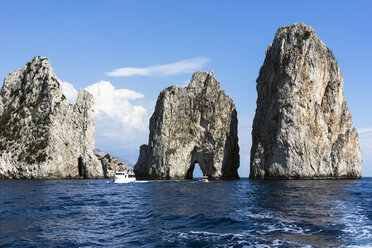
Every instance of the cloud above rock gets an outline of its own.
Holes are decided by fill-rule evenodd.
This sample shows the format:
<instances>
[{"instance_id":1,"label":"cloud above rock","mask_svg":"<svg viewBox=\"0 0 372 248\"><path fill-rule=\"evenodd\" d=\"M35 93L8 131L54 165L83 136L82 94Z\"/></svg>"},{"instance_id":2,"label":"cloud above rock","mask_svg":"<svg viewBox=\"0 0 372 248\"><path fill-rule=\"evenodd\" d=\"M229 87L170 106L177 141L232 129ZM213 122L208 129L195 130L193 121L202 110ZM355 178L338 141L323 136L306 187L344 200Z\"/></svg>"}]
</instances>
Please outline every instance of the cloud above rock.
<instances>
[{"instance_id":1,"label":"cloud above rock","mask_svg":"<svg viewBox=\"0 0 372 248\"><path fill-rule=\"evenodd\" d=\"M144 97L144 95L135 91L127 89L118 89L108 81L101 81L84 88L94 96L95 106L96 147L112 153L115 155L121 155L133 162L136 158L139 145L146 141L148 133L148 116L146 108L143 106L134 104L133 100L139 99ZM71 104L76 101L77 91L72 84L65 82L61 82L62 88L64 94Z\"/></svg>"},{"instance_id":2,"label":"cloud above rock","mask_svg":"<svg viewBox=\"0 0 372 248\"><path fill-rule=\"evenodd\" d=\"M141 106L136 106L131 104L129 100L133 100L144 97L144 95L135 91L126 89L117 89L109 82L105 81L101 81L87 87L86 90L90 92L94 96L95 100L95 114L98 120L108 118L112 120L120 123L126 129L130 128L133 129L141 129L145 127L144 125L146 120L147 112L145 108Z\"/></svg>"},{"instance_id":3,"label":"cloud above rock","mask_svg":"<svg viewBox=\"0 0 372 248\"><path fill-rule=\"evenodd\" d=\"M184 73L190 73L200 69L210 61L207 57L194 57L196 58L187 59L179 61L172 63L159 65L155 65L147 67L126 67L115 69L113 71L106 73L109 76L120 77L143 76L163 76L174 75Z\"/></svg>"},{"instance_id":4,"label":"cloud above rock","mask_svg":"<svg viewBox=\"0 0 372 248\"><path fill-rule=\"evenodd\" d=\"M64 94L66 98L70 104L74 104L75 103L77 98L78 92L71 83L65 82L61 82L62 91Z\"/></svg>"}]
</instances>

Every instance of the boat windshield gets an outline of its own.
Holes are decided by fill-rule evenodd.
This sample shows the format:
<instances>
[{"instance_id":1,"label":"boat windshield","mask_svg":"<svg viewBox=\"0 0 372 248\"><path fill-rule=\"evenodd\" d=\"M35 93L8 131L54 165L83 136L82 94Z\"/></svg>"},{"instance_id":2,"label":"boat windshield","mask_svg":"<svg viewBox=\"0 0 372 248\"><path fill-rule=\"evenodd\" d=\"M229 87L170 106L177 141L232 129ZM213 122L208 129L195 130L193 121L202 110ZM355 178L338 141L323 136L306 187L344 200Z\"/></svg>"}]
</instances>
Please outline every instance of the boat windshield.
<instances>
[{"instance_id":1,"label":"boat windshield","mask_svg":"<svg viewBox=\"0 0 372 248\"><path fill-rule=\"evenodd\" d=\"M131 178L135 178L135 173L134 175L133 171L119 171L114 174L116 175L125 175L127 177Z\"/></svg>"}]
</instances>

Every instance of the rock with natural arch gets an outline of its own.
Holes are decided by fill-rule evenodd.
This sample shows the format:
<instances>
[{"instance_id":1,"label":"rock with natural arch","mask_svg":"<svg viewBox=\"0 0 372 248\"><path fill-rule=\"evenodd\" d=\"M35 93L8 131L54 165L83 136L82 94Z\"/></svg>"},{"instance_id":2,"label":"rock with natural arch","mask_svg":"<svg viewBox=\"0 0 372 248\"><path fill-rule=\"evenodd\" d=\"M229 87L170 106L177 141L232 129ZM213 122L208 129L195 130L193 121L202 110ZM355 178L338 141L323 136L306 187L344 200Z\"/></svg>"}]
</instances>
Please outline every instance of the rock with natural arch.
<instances>
[{"instance_id":1,"label":"rock with natural arch","mask_svg":"<svg viewBox=\"0 0 372 248\"><path fill-rule=\"evenodd\" d=\"M198 163L204 175L211 179L235 179L239 178L237 171L239 167L239 151L237 131L237 114L235 106L231 98L224 93L215 77L213 72L195 72L187 87L171 86L161 92L156 103L155 111L150 120L150 127L149 144L140 146L140 153L138 161L134 167L134 171L138 179L192 179L193 171L196 163Z\"/></svg>"}]
</instances>

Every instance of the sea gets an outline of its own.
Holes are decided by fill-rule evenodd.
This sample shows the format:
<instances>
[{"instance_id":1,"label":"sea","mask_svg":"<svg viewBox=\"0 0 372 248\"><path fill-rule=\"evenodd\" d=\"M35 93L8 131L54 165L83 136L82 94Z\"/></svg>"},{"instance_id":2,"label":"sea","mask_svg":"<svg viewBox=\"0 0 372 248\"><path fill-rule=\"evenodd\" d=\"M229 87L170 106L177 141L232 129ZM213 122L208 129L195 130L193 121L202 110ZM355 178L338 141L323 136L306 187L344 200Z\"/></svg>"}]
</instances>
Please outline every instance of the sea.
<instances>
[{"instance_id":1,"label":"sea","mask_svg":"<svg viewBox=\"0 0 372 248\"><path fill-rule=\"evenodd\" d=\"M125 184L115 184L110 179L96 180L0 180L0 247L7 247L372 247L372 178L364 178L360 180L292 180L255 181L244 178L240 180L202 182L197 180L175 181L147 181Z\"/></svg>"}]
</instances>

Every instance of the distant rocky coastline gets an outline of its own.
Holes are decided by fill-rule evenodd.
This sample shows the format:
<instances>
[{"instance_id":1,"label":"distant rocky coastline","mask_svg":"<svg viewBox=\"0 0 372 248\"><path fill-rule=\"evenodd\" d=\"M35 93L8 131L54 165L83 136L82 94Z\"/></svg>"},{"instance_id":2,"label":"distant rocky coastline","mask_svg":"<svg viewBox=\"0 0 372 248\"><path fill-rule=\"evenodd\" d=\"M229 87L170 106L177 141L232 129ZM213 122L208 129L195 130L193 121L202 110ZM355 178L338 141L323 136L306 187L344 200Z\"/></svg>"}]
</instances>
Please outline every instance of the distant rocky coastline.
<instances>
[{"instance_id":1,"label":"distant rocky coastline","mask_svg":"<svg viewBox=\"0 0 372 248\"><path fill-rule=\"evenodd\" d=\"M115 172L126 169L129 170L133 170L133 167L129 165L122 159L113 156L103 151L94 148L94 152L96 156L101 163L102 164L103 176L106 178L112 178L115 176Z\"/></svg>"},{"instance_id":2,"label":"distant rocky coastline","mask_svg":"<svg viewBox=\"0 0 372 248\"><path fill-rule=\"evenodd\" d=\"M239 151L237 129L238 122L236 109L232 99L225 94L215 77L213 72L195 72L187 87L171 86L161 92L158 98L154 112L150 120L150 132L148 145L141 146L139 158L134 168L136 176L141 179L192 179L193 172L196 162L200 165L203 174L211 179L239 179L238 171L239 165Z\"/></svg>"},{"instance_id":3,"label":"distant rocky coastline","mask_svg":"<svg viewBox=\"0 0 372 248\"><path fill-rule=\"evenodd\" d=\"M290 26L282 27L278 29L273 42L266 51L266 57L257 80L257 89L258 95L256 112L253 124L250 175L250 179L329 179L360 178L362 159L357 132L353 125L351 116L343 92L343 79L337 61L332 53L319 38L313 28L304 24L297 23Z\"/></svg>"}]
</instances>

